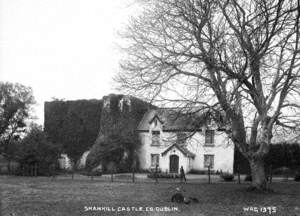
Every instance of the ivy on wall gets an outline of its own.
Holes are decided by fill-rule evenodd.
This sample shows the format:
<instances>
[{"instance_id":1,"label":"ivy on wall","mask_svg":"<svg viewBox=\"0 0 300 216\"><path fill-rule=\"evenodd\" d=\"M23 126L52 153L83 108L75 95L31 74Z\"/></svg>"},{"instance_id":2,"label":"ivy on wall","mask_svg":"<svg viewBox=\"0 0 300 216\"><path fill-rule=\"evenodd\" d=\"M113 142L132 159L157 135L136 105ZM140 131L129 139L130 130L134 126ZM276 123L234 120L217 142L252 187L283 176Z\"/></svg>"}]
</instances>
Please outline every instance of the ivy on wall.
<instances>
[{"instance_id":1,"label":"ivy on wall","mask_svg":"<svg viewBox=\"0 0 300 216\"><path fill-rule=\"evenodd\" d=\"M148 109L155 107L137 98L128 96L112 94L104 97L102 100L87 100L65 101L57 100L45 103L45 117L44 128L51 141L61 146L61 153L66 153L73 161L77 162L85 151L90 150L87 160L87 167L92 168L102 163L104 166L110 162L115 162L117 170L128 170L133 163L137 163L136 158L135 151L138 147L140 143L136 129L143 116Z\"/></svg>"},{"instance_id":2,"label":"ivy on wall","mask_svg":"<svg viewBox=\"0 0 300 216\"><path fill-rule=\"evenodd\" d=\"M104 105L101 116L101 122L98 136L87 158L87 166L91 168L97 166L100 162L105 170L110 162L114 162L118 171L129 171L132 167L133 163L137 163L137 156L135 152L140 145L138 134L136 130L143 116L148 109L153 106L139 99L133 97L127 98L122 95L111 95L108 97L103 97Z\"/></svg>"},{"instance_id":3,"label":"ivy on wall","mask_svg":"<svg viewBox=\"0 0 300 216\"><path fill-rule=\"evenodd\" d=\"M87 100L65 101L56 100L49 102L45 102L45 110L44 131L48 134L49 138L52 142L57 143L61 146L61 152L67 154L73 161L77 161L85 151L93 145L95 140L97 136L100 125L102 106L102 100Z\"/></svg>"}]
</instances>

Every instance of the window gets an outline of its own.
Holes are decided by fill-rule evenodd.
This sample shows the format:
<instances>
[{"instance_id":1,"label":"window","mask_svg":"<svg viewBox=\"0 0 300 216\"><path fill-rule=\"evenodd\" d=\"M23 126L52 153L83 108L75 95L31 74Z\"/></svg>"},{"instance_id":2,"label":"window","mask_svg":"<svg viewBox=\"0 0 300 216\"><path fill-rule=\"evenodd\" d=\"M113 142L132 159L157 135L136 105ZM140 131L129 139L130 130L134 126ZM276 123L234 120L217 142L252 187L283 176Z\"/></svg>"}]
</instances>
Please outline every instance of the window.
<instances>
[{"instance_id":1,"label":"window","mask_svg":"<svg viewBox=\"0 0 300 216\"><path fill-rule=\"evenodd\" d=\"M159 154L151 154L151 167L156 167L157 164L159 167Z\"/></svg>"},{"instance_id":2,"label":"window","mask_svg":"<svg viewBox=\"0 0 300 216\"><path fill-rule=\"evenodd\" d=\"M205 145L214 145L214 135L215 133L214 132L216 131L212 130L206 130L205 133Z\"/></svg>"},{"instance_id":3,"label":"window","mask_svg":"<svg viewBox=\"0 0 300 216\"><path fill-rule=\"evenodd\" d=\"M210 166L211 169L215 168L214 167L214 155L204 155L204 168L208 168Z\"/></svg>"},{"instance_id":4,"label":"window","mask_svg":"<svg viewBox=\"0 0 300 216\"><path fill-rule=\"evenodd\" d=\"M192 169L192 161L193 163L192 158L189 158L188 163L189 161L189 169Z\"/></svg>"},{"instance_id":5,"label":"window","mask_svg":"<svg viewBox=\"0 0 300 216\"><path fill-rule=\"evenodd\" d=\"M156 146L160 145L160 131L152 131L152 145Z\"/></svg>"}]
</instances>

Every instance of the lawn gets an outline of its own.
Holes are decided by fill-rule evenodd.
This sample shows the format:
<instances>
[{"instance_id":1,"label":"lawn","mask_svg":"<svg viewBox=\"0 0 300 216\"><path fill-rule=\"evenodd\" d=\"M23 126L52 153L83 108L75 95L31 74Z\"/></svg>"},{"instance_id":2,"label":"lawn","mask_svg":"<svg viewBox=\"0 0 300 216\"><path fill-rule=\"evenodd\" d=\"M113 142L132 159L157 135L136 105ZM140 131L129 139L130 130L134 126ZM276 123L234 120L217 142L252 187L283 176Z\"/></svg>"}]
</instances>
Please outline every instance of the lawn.
<instances>
[{"instance_id":1,"label":"lawn","mask_svg":"<svg viewBox=\"0 0 300 216\"><path fill-rule=\"evenodd\" d=\"M271 184L275 192L268 194L253 192L246 192L247 184L225 183L220 182L211 184L204 183L190 183L181 185L176 182L161 182L157 184L150 182L129 183L102 181L83 179L76 179L72 181L70 178L52 180L46 177L14 177L0 176L1 200L1 215L20 216L31 216L84 215L163 215L195 215L199 216L214 215L269 215L269 213L244 211L243 208L250 207L257 207L259 212L265 210L260 207L276 207L276 213L270 214L286 216L300 215L300 183L292 182L278 182ZM184 204L175 204L170 202L171 196L178 186L185 190L186 195L197 197L200 203ZM88 207L106 207L107 212L103 210L93 211L86 211ZM169 207L164 212L162 207ZM127 211L126 207L130 207L130 211ZM142 211L137 211L140 207Z\"/></svg>"}]
</instances>

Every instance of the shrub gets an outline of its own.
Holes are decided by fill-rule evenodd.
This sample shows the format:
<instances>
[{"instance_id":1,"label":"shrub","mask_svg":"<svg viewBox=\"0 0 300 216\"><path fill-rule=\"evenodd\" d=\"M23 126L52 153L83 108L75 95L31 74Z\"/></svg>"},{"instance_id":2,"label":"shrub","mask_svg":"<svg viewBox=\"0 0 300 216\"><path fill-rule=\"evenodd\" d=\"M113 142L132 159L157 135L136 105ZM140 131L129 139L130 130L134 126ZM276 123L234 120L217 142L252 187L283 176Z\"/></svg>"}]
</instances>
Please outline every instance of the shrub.
<instances>
[{"instance_id":1,"label":"shrub","mask_svg":"<svg viewBox=\"0 0 300 216\"><path fill-rule=\"evenodd\" d=\"M295 175L294 180L296 181L300 181L300 172L297 172Z\"/></svg>"},{"instance_id":2,"label":"shrub","mask_svg":"<svg viewBox=\"0 0 300 216\"><path fill-rule=\"evenodd\" d=\"M220 176L224 181L233 181L234 177L234 175L230 173L221 173Z\"/></svg>"},{"instance_id":3,"label":"shrub","mask_svg":"<svg viewBox=\"0 0 300 216\"><path fill-rule=\"evenodd\" d=\"M180 175L176 173L155 173L157 174L153 173L151 173L146 176L149 178L156 178L154 177L161 178L180 178Z\"/></svg>"},{"instance_id":4,"label":"shrub","mask_svg":"<svg viewBox=\"0 0 300 216\"><path fill-rule=\"evenodd\" d=\"M284 167L281 167L277 168L272 171L272 174L277 175L287 175L291 174L292 170L290 168L286 167L282 166Z\"/></svg>"},{"instance_id":5,"label":"shrub","mask_svg":"<svg viewBox=\"0 0 300 216\"><path fill-rule=\"evenodd\" d=\"M20 143L17 154L17 162L21 163L20 169L17 174L28 175L33 175L34 173L38 175L46 175L44 176L52 175L55 170L56 170L57 166L58 157L60 150L59 146L49 141L47 134L43 131L41 127L37 125L33 125L30 132L26 135Z\"/></svg>"},{"instance_id":6,"label":"shrub","mask_svg":"<svg viewBox=\"0 0 300 216\"><path fill-rule=\"evenodd\" d=\"M193 170L190 170L189 174L193 174L206 175L208 174L208 170L207 169L203 170L197 170L191 169ZM216 174L221 173L219 171L211 170L210 171L211 174Z\"/></svg>"},{"instance_id":7,"label":"shrub","mask_svg":"<svg viewBox=\"0 0 300 216\"><path fill-rule=\"evenodd\" d=\"M80 171L81 176L82 175L89 176L102 176L102 170L100 169L95 169L91 171L85 170Z\"/></svg>"},{"instance_id":8,"label":"shrub","mask_svg":"<svg viewBox=\"0 0 300 216\"><path fill-rule=\"evenodd\" d=\"M246 175L245 179L243 180L246 181L252 181L252 176L250 175Z\"/></svg>"}]
</instances>

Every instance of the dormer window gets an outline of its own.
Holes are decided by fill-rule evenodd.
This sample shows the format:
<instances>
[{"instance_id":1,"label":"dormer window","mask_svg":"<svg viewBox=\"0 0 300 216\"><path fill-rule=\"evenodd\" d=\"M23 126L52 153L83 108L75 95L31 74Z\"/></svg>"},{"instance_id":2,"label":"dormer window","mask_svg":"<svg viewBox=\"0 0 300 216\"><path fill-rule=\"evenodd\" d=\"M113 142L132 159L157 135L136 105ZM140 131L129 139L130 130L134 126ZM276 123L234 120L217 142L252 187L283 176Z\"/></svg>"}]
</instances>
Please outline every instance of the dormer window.
<instances>
[{"instance_id":1,"label":"dormer window","mask_svg":"<svg viewBox=\"0 0 300 216\"><path fill-rule=\"evenodd\" d=\"M215 131L213 130L206 130L205 133L205 145L214 145L214 141Z\"/></svg>"},{"instance_id":2,"label":"dormer window","mask_svg":"<svg viewBox=\"0 0 300 216\"><path fill-rule=\"evenodd\" d=\"M160 131L152 131L152 145L155 146L159 146L160 144Z\"/></svg>"}]
</instances>

